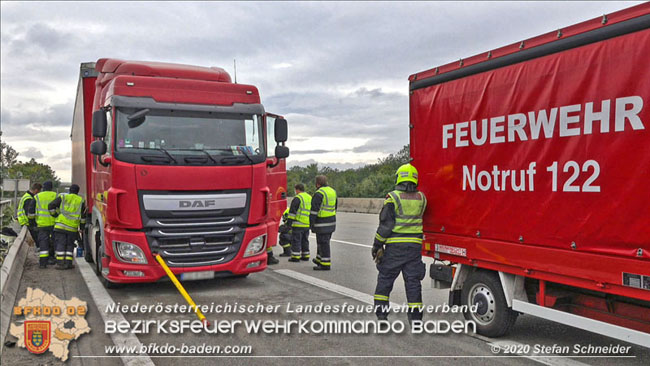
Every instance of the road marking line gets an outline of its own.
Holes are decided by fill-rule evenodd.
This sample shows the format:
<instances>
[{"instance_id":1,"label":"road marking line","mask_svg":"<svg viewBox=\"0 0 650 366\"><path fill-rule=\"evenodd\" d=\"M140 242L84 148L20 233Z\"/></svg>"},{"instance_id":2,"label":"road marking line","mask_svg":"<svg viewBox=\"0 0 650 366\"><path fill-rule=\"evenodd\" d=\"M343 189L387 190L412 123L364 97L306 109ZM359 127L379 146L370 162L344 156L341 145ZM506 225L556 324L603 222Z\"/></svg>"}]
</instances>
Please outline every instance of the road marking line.
<instances>
[{"instance_id":1,"label":"road marking line","mask_svg":"<svg viewBox=\"0 0 650 366\"><path fill-rule=\"evenodd\" d=\"M280 274L309 284L336 293L343 295L364 303L374 305L374 296L355 290L327 281L291 270L287 269L278 269L273 271ZM541 355L522 355L511 355L513 356L526 358L548 366L588 366L585 364L566 357L551 355L547 356ZM502 348L507 345L514 346L524 346L517 342L507 340L495 341L489 338L476 334L466 334L469 336L483 341L491 346L495 346ZM399 304L390 301L391 308L400 308ZM500 356L504 358L509 356Z\"/></svg>"},{"instance_id":2,"label":"road marking line","mask_svg":"<svg viewBox=\"0 0 650 366\"><path fill-rule=\"evenodd\" d=\"M363 247L372 248L372 245L369 245L356 243L345 241L333 239L329 240L332 241L350 245L359 246ZM313 235L310 235L310 238L315 239L315 235L311 234Z\"/></svg>"},{"instance_id":3,"label":"road marking line","mask_svg":"<svg viewBox=\"0 0 650 366\"><path fill-rule=\"evenodd\" d=\"M367 304L374 305L374 296L326 281L291 270L287 269L278 269L272 271L283 275L327 290L336 293L343 295ZM391 307L401 307L396 303L390 302Z\"/></svg>"},{"instance_id":4,"label":"road marking line","mask_svg":"<svg viewBox=\"0 0 650 366\"><path fill-rule=\"evenodd\" d=\"M88 288L102 318L105 323L109 321L120 322L127 321L121 313L106 313L105 310L108 305L114 304L113 300L94 273L90 266L83 258L77 257L75 261ZM142 344L134 334L130 333L111 333L110 336L115 346L118 347L136 346L136 349L141 349ZM139 354L137 355L119 355L122 361L125 366L155 366L150 357L146 354Z\"/></svg>"}]
</instances>

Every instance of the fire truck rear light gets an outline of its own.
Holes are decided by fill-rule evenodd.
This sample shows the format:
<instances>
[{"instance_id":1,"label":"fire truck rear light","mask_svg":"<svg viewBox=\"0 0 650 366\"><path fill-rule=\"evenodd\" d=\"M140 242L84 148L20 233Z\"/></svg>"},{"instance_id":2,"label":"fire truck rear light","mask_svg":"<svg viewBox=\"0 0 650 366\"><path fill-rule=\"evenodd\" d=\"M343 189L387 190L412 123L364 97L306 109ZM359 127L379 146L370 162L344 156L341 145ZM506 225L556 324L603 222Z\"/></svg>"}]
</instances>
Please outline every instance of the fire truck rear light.
<instances>
[{"instance_id":1,"label":"fire truck rear light","mask_svg":"<svg viewBox=\"0 0 650 366\"><path fill-rule=\"evenodd\" d=\"M435 252L458 256L467 257L467 252L466 248L457 247L439 244L437 242L435 245Z\"/></svg>"}]
</instances>

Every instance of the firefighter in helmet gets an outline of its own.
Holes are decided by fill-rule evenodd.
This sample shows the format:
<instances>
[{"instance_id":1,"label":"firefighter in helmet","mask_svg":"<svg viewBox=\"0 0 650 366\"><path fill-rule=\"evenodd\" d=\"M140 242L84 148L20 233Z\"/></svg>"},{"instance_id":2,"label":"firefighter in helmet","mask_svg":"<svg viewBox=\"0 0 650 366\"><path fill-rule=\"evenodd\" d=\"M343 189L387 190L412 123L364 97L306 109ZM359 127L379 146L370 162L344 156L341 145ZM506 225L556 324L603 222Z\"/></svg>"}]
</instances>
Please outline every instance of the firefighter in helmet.
<instances>
[{"instance_id":1,"label":"firefighter in helmet","mask_svg":"<svg viewBox=\"0 0 650 366\"><path fill-rule=\"evenodd\" d=\"M422 219L427 203L425 195L417 190L418 180L418 171L412 164L404 164L397 169L396 176L396 184L395 189L387 194L383 207L380 213L380 222L376 233L372 250L372 257L377 262L378 276L374 299L376 314L379 320L386 320L389 312L390 305L389 298L395 279L402 273L405 283L408 307L408 317L410 321L422 319L422 305L421 282L425 275L425 265L422 261L421 254L422 241L423 237Z\"/></svg>"}]
</instances>

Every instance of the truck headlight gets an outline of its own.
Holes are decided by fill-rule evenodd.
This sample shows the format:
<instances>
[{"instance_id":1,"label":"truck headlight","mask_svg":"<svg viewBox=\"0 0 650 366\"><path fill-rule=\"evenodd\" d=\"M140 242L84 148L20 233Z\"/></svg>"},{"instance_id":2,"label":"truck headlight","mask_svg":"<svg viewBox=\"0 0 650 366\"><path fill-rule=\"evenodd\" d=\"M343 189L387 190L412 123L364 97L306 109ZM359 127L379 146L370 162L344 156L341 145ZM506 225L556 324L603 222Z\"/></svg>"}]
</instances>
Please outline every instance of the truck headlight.
<instances>
[{"instance_id":1,"label":"truck headlight","mask_svg":"<svg viewBox=\"0 0 650 366\"><path fill-rule=\"evenodd\" d=\"M145 255L141 248L134 244L126 242L117 241L113 241L114 248L117 255L120 260L127 263L140 264L147 264L147 260Z\"/></svg>"},{"instance_id":2,"label":"truck headlight","mask_svg":"<svg viewBox=\"0 0 650 366\"><path fill-rule=\"evenodd\" d=\"M249 241L244 254L244 257L248 257L259 254L265 249L266 239L266 234L259 236Z\"/></svg>"}]
</instances>

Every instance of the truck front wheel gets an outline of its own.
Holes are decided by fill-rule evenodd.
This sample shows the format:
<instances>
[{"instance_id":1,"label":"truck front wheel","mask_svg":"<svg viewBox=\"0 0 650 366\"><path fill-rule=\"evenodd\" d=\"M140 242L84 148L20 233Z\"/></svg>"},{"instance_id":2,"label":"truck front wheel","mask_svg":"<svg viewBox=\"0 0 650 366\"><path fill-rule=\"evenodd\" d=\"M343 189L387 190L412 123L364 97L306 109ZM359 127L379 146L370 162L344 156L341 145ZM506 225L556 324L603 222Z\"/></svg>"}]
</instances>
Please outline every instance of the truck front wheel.
<instances>
[{"instance_id":1,"label":"truck front wheel","mask_svg":"<svg viewBox=\"0 0 650 366\"><path fill-rule=\"evenodd\" d=\"M488 271L474 271L467 279L463 285L461 296L462 305L476 306L476 312L472 312L471 309L464 313L465 319L475 321L477 328L477 333L490 337L499 337L507 334L514 324L518 315L518 313L509 308L506 301L498 275L494 272Z\"/></svg>"}]
</instances>

